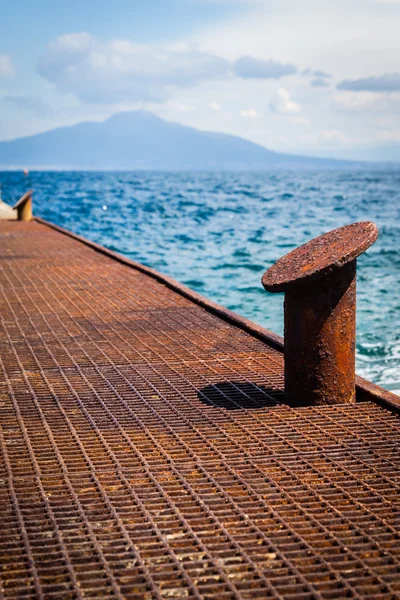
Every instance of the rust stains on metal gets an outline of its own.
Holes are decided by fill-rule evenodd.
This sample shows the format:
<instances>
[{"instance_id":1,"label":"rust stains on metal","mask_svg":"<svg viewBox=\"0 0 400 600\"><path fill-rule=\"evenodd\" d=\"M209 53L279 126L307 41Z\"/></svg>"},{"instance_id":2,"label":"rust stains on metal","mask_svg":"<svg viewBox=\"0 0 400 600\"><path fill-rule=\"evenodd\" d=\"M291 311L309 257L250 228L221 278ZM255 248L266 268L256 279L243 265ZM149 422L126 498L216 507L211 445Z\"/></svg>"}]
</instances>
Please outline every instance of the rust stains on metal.
<instances>
[{"instance_id":1,"label":"rust stains on metal","mask_svg":"<svg viewBox=\"0 0 400 600\"><path fill-rule=\"evenodd\" d=\"M292 406L352 403L356 402L355 373L356 276L356 258L375 242L378 236L377 226L369 222L361 222L333 230L299 247L277 261L263 276L262 282L266 290L273 292L285 292L284 315L285 399Z\"/></svg>"},{"instance_id":2,"label":"rust stains on metal","mask_svg":"<svg viewBox=\"0 0 400 600\"><path fill-rule=\"evenodd\" d=\"M72 238L121 264L145 274L176 292L181 296L188 299L197 306L204 308L209 313L215 315L224 321L249 334L254 338L263 342L266 346L277 350L283 354L284 348L284 342L282 337L271 331L264 328L224 307L206 298L170 277L151 268L135 262L89 240L35 216L35 221ZM393 393L361 377L356 374L356 396L361 400L377 402L388 408L392 409L396 412L400 410L400 397Z\"/></svg>"},{"instance_id":3,"label":"rust stains on metal","mask_svg":"<svg viewBox=\"0 0 400 600\"><path fill-rule=\"evenodd\" d=\"M284 305L285 367L285 398L290 405L310 405L355 402L355 324L356 294L355 261L344 266L341 270L331 274L302 289L286 292Z\"/></svg>"},{"instance_id":4,"label":"rust stains on metal","mask_svg":"<svg viewBox=\"0 0 400 600\"><path fill-rule=\"evenodd\" d=\"M262 282L266 290L273 292L284 292L302 285L307 285L353 261L376 241L379 233L375 224L371 222L359 222L341 227L324 234L304 244L277 260L275 264L263 275Z\"/></svg>"},{"instance_id":5,"label":"rust stains on metal","mask_svg":"<svg viewBox=\"0 0 400 600\"><path fill-rule=\"evenodd\" d=\"M10 600L25 598L68 599L83 598L148 600L169 598L241 600L273 598L296 600L400 598L400 432L397 416L369 401L358 404L292 409L283 403L283 354L240 327L231 324L145 271L133 268L44 225L34 222L1 222L0 327L0 597Z\"/></svg>"}]
</instances>

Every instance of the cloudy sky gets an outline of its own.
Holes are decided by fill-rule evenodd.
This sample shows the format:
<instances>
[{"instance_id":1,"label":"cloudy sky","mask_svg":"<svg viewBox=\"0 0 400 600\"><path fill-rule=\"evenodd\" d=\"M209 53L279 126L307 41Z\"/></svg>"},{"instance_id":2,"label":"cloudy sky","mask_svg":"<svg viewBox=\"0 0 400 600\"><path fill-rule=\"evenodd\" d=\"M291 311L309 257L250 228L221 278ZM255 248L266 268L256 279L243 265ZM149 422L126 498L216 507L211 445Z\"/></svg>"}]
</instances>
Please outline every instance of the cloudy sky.
<instances>
[{"instance_id":1,"label":"cloudy sky","mask_svg":"<svg viewBox=\"0 0 400 600\"><path fill-rule=\"evenodd\" d=\"M102 120L118 111L145 108L165 118L199 128L236 134L279 151L341 157L400 160L400 0L197 0L70 0L66 2L19 0L3 10L0 43L0 140L10 139L85 120Z\"/></svg>"}]
</instances>

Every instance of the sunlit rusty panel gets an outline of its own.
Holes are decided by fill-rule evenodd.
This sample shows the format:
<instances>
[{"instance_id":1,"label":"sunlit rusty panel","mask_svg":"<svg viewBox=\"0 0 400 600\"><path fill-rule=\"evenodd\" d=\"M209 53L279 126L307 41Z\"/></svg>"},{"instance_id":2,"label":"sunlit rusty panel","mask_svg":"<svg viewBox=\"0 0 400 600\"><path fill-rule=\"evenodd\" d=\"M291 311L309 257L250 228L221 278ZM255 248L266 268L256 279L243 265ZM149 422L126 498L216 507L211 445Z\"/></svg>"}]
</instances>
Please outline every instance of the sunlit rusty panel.
<instances>
[{"instance_id":1,"label":"sunlit rusty panel","mask_svg":"<svg viewBox=\"0 0 400 600\"><path fill-rule=\"evenodd\" d=\"M0 489L0 594L5 598L246 598L400 598L400 433L397 416L372 403L292 409L282 404L283 364L281 353L200 307L149 276L121 264L39 223L0 223L0 422L1 426Z\"/></svg>"}]
</instances>

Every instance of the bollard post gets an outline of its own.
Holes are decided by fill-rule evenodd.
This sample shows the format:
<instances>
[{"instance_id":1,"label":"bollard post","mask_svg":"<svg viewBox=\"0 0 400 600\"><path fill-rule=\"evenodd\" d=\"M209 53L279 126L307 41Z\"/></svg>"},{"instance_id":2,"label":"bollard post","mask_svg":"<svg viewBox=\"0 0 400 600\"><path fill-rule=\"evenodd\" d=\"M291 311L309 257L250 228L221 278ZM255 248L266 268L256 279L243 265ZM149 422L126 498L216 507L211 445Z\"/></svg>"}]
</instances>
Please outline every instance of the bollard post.
<instances>
[{"instance_id":1,"label":"bollard post","mask_svg":"<svg viewBox=\"0 0 400 600\"><path fill-rule=\"evenodd\" d=\"M23 221L30 221L32 218L32 194L33 190L29 190L21 197L13 207L13 208L17 210L18 220Z\"/></svg>"},{"instance_id":2,"label":"bollard post","mask_svg":"<svg viewBox=\"0 0 400 600\"><path fill-rule=\"evenodd\" d=\"M374 243L379 235L376 225L371 222L360 222L336 229L314 239L299 247L280 259L264 274L262 281L264 288L271 292L285 292L284 316L285 400L292 406L304 406L355 402L356 270L356 258Z\"/></svg>"}]
</instances>

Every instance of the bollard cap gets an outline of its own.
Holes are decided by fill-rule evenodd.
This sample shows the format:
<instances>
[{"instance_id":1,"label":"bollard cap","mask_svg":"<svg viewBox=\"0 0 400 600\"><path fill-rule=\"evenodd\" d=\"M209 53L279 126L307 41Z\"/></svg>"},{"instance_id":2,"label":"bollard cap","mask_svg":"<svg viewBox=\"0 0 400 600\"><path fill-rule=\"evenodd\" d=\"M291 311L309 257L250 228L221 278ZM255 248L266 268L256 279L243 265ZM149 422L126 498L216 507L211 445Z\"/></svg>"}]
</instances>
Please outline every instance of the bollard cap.
<instances>
[{"instance_id":1,"label":"bollard cap","mask_svg":"<svg viewBox=\"0 0 400 600\"><path fill-rule=\"evenodd\" d=\"M283 292L295 286L307 284L320 278L340 268L346 264L354 260L372 245L376 240L379 233L376 225L371 222L359 222L338 228L322 235L300 246L278 260L262 277L262 284L267 291L274 292Z\"/></svg>"},{"instance_id":2,"label":"bollard cap","mask_svg":"<svg viewBox=\"0 0 400 600\"><path fill-rule=\"evenodd\" d=\"M24 193L22 197L14 204L13 209L16 209L23 205L32 195L33 191L32 189Z\"/></svg>"}]
</instances>

